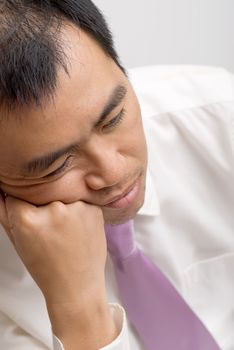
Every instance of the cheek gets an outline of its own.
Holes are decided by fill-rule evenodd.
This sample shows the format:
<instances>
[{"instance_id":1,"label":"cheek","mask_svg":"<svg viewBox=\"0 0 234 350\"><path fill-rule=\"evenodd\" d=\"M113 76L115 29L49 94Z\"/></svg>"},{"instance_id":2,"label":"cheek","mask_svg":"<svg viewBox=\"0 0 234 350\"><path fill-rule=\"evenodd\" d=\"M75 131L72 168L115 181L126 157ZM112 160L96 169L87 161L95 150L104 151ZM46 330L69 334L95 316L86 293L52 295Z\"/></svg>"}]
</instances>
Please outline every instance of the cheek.
<instances>
[{"instance_id":1,"label":"cheek","mask_svg":"<svg viewBox=\"0 0 234 350\"><path fill-rule=\"evenodd\" d=\"M140 161L144 163L146 162L147 156L147 148L146 143L145 136L140 115L139 114L134 118L132 119L127 127L128 131L128 136L126 139L128 143L128 148L132 155L133 154ZM131 130L131 133L129 133L129 130Z\"/></svg>"},{"instance_id":2,"label":"cheek","mask_svg":"<svg viewBox=\"0 0 234 350\"><path fill-rule=\"evenodd\" d=\"M146 141L143 127L142 122L140 105L135 95L134 91L130 88L130 97L126 106L126 109L128 113L128 117L126 120L125 131L126 129L126 142L128 142L128 148L131 153L137 158L145 163L147 160L147 152Z\"/></svg>"},{"instance_id":3,"label":"cheek","mask_svg":"<svg viewBox=\"0 0 234 350\"><path fill-rule=\"evenodd\" d=\"M84 193L84 184L82 188L82 181L81 177L80 172L75 169L72 169L59 179L55 181L47 183L32 186L18 187L9 187L5 188L5 192L13 196L18 198L29 202L36 205L44 205L54 201L61 201L67 204L72 203L81 199Z\"/></svg>"}]
</instances>

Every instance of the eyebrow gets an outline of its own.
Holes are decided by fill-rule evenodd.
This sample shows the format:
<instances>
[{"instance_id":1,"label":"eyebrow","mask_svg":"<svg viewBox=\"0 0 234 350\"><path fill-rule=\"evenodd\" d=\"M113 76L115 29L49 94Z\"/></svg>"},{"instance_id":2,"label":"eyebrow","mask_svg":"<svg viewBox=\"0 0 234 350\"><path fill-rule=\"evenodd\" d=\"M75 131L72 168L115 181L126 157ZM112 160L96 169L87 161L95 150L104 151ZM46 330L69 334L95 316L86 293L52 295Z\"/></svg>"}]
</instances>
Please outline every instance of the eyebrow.
<instances>
[{"instance_id":1,"label":"eyebrow","mask_svg":"<svg viewBox=\"0 0 234 350\"><path fill-rule=\"evenodd\" d=\"M127 92L127 88L123 85L117 85L110 96L100 116L98 120L94 125L94 127L96 127L103 123L103 122L112 111L113 110L121 103L125 96Z\"/></svg>"},{"instance_id":2,"label":"eyebrow","mask_svg":"<svg viewBox=\"0 0 234 350\"><path fill-rule=\"evenodd\" d=\"M74 143L57 150L45 155L36 158L27 163L23 167L23 172L28 175L32 175L36 173L45 171L47 169L57 160L63 156L73 151L79 147L79 143ZM127 92L127 88L123 85L119 84L114 89L111 94L98 119L93 125L94 128L102 124L109 114L121 103L125 96Z\"/></svg>"}]
</instances>

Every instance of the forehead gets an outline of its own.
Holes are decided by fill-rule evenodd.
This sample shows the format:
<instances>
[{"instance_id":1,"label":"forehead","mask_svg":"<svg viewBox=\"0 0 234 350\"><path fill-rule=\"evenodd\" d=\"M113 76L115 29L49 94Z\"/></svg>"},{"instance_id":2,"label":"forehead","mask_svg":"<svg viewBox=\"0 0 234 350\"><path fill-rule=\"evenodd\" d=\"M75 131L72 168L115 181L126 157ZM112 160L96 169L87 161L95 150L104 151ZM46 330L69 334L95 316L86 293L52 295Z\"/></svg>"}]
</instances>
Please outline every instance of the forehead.
<instances>
[{"instance_id":1,"label":"forehead","mask_svg":"<svg viewBox=\"0 0 234 350\"><path fill-rule=\"evenodd\" d=\"M52 101L39 108L33 107L22 107L9 113L6 117L7 121L0 124L0 164L8 164L9 168L13 161L15 165L24 161L28 161L32 156L37 156L72 142L76 142L79 138L85 137L89 126L88 121L93 122L103 109L105 103L116 84L121 83L125 80L124 75L117 66L102 50L96 42L85 33L78 31L72 27L67 27L63 34L63 39L68 65L69 74L67 74L61 69L58 73L58 81L56 90Z\"/></svg>"}]
</instances>

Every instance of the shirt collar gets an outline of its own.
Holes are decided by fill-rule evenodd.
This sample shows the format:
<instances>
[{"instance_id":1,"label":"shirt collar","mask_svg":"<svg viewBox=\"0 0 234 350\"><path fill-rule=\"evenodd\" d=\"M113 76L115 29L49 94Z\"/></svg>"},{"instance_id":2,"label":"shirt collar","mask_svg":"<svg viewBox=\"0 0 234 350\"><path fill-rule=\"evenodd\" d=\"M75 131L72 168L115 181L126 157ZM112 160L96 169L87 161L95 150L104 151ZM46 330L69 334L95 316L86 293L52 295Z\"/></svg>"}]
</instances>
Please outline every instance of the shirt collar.
<instances>
[{"instance_id":1,"label":"shirt collar","mask_svg":"<svg viewBox=\"0 0 234 350\"><path fill-rule=\"evenodd\" d=\"M146 178L146 182L145 199L144 203L140 210L138 211L137 215L157 216L160 215L160 207L158 194L156 189L155 182L149 169L147 171Z\"/></svg>"}]
</instances>

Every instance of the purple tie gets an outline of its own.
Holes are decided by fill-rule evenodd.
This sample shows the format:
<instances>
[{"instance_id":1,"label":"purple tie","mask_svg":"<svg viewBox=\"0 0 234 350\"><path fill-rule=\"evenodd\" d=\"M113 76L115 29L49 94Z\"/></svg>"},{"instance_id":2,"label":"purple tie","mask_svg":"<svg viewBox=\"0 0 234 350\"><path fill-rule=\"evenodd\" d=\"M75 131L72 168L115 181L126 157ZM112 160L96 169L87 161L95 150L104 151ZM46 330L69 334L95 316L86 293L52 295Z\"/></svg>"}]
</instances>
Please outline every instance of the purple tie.
<instances>
[{"instance_id":1,"label":"purple tie","mask_svg":"<svg viewBox=\"0 0 234 350\"><path fill-rule=\"evenodd\" d=\"M133 221L131 220L123 224L115 226L107 225L105 227L108 250L111 254L118 286L123 305L127 313L128 318L139 335L148 350L220 350L212 336L165 276L143 253L136 245L134 240Z\"/></svg>"}]
</instances>

